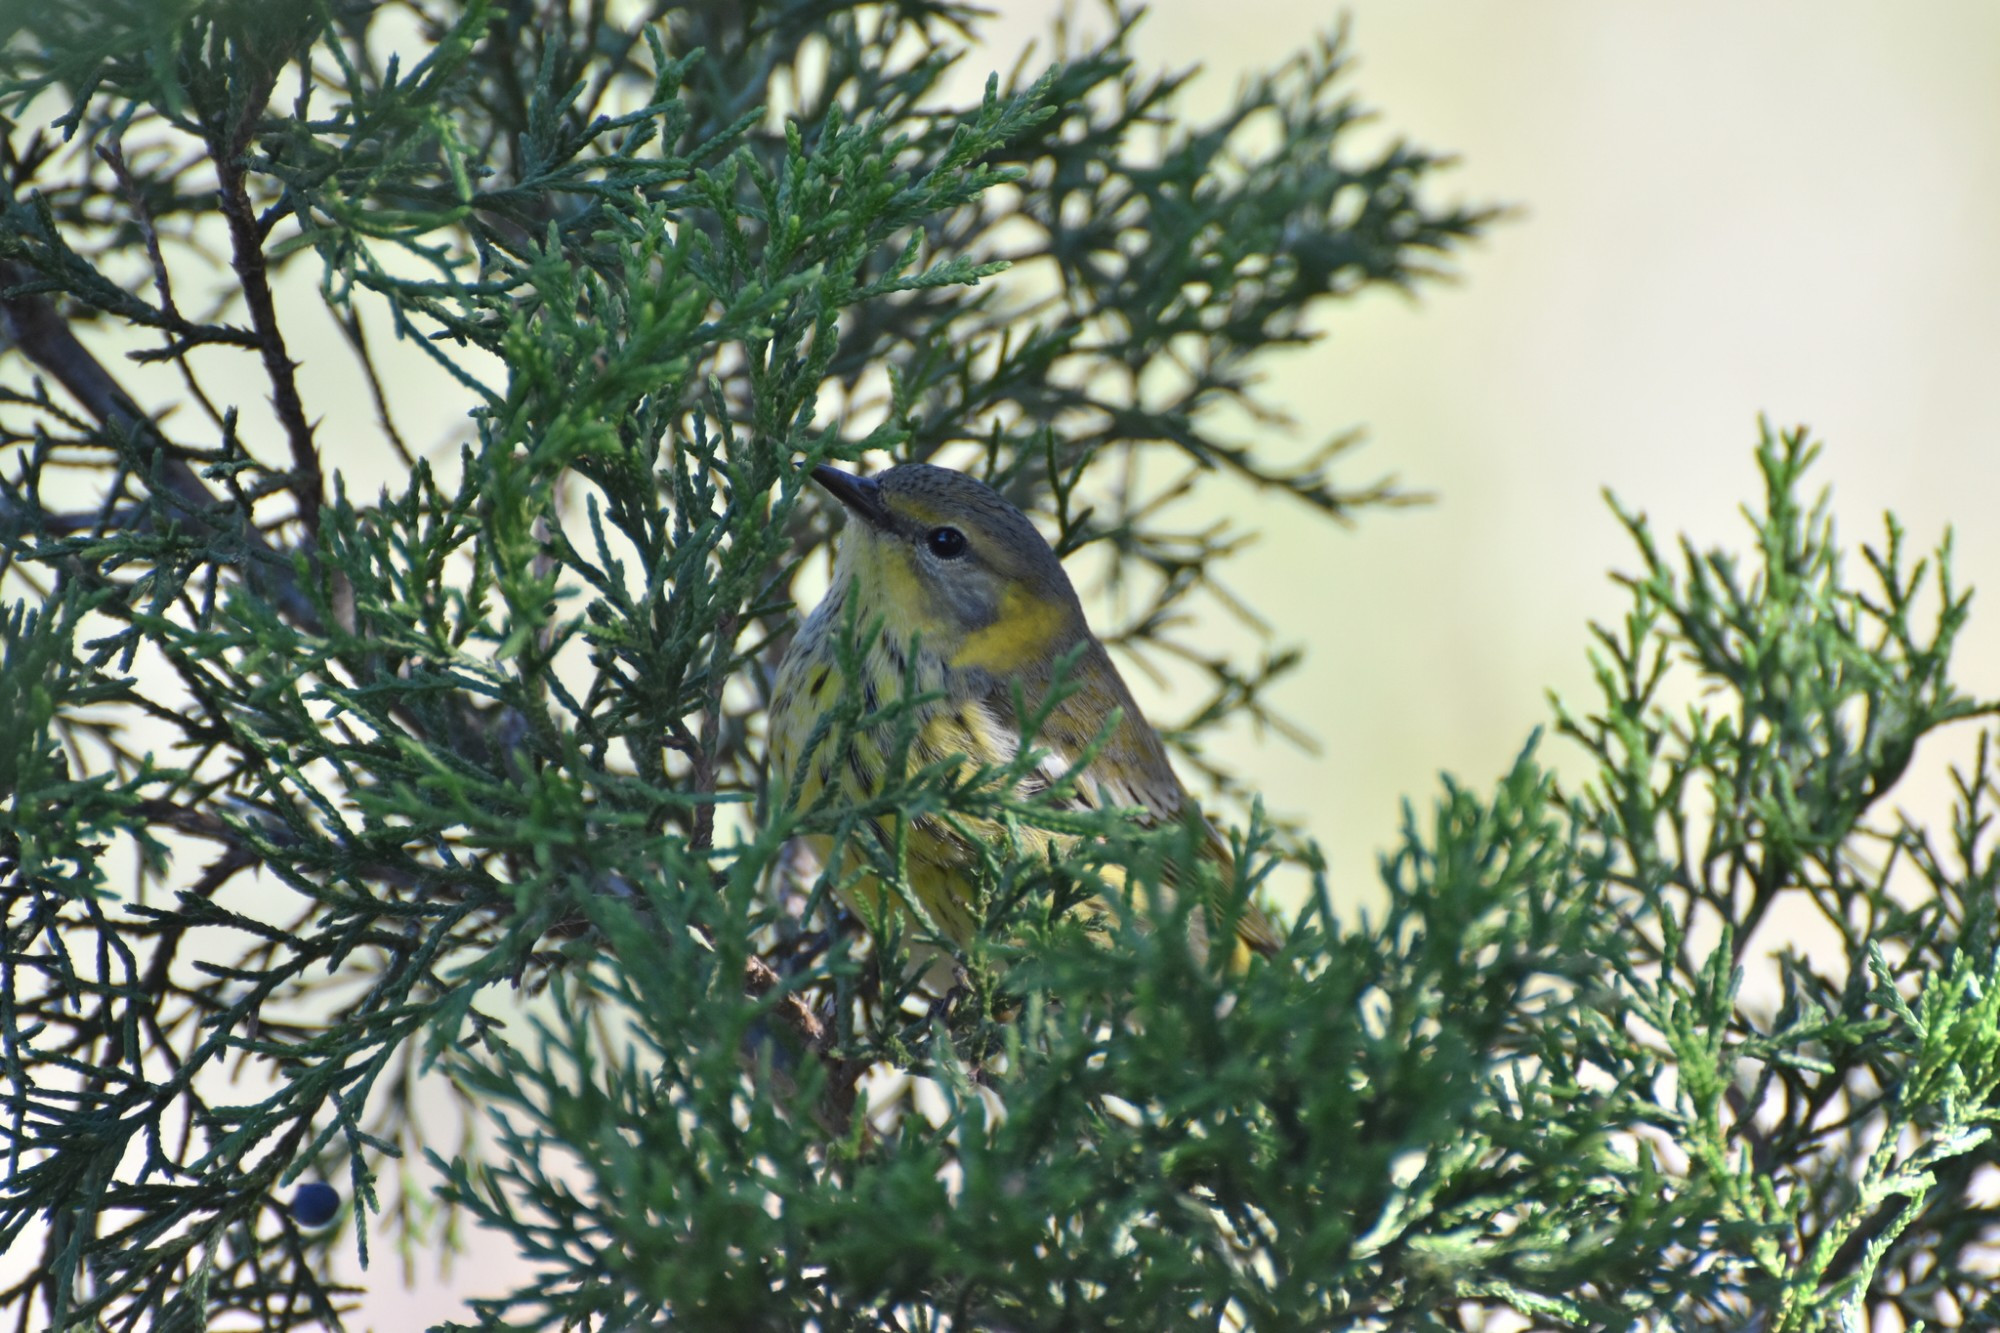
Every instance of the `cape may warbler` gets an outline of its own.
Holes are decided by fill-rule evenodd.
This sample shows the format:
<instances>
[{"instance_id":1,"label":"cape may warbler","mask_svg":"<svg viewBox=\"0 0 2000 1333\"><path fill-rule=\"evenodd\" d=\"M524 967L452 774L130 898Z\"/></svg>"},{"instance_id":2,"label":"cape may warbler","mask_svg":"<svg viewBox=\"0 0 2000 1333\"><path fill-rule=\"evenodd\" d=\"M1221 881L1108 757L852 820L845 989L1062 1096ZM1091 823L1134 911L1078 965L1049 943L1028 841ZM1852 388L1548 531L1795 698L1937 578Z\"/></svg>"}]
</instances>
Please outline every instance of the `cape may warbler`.
<instances>
[{"instance_id":1,"label":"cape may warbler","mask_svg":"<svg viewBox=\"0 0 2000 1333\"><path fill-rule=\"evenodd\" d=\"M829 591L798 632L779 669L771 717L771 779L781 801L808 808L830 783L848 800L878 793L897 728L868 719L913 681L919 694L937 696L901 722L912 729L908 760L913 769L958 755L996 767L1014 760L1023 742L1016 714L1017 692L1032 714L1045 705L1061 661L1078 651L1065 679L1073 689L1056 703L1031 742L1048 756L1021 785L1022 794L1047 789L1096 744L1098 748L1067 789L1074 808L1126 808L1148 824L1197 817L1158 737L1139 711L1106 650L1089 629L1076 593L1056 554L1022 512L982 482L951 469L913 463L865 479L822 465L812 475L848 509ZM996 841L1005 835L996 823L919 817L906 829L907 875L913 896L942 934L962 946L974 929L973 836ZM808 759L803 752L825 710L841 699L845 685L837 648L848 615L861 632L882 625L859 659L862 720L845 734L827 730ZM1239 946L1271 953L1281 941L1255 905L1212 903L1213 915L1233 927ZM1213 827L1203 824L1211 890L1231 880L1230 851ZM1031 828L1022 834L1034 852L1063 851L1065 838ZM1190 921L1205 951L1210 912L1196 911ZM1201 884L1204 877L1169 866L1168 883ZM871 884L861 890L873 911L883 911L882 894ZM820 835L813 844L825 862L831 840Z\"/></svg>"}]
</instances>

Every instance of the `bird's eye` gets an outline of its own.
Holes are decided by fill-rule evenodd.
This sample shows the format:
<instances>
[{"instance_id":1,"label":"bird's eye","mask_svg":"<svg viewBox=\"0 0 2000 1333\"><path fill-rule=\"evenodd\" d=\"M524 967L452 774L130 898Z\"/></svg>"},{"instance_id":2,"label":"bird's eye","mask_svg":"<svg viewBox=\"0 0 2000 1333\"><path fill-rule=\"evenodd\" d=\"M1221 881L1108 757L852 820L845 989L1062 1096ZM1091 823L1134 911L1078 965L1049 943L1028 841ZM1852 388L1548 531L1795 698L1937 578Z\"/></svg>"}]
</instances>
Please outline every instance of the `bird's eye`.
<instances>
[{"instance_id":1,"label":"bird's eye","mask_svg":"<svg viewBox=\"0 0 2000 1333\"><path fill-rule=\"evenodd\" d=\"M945 526L932 529L925 540L931 553L941 559L950 560L956 559L964 554L967 544L964 534L956 528Z\"/></svg>"}]
</instances>

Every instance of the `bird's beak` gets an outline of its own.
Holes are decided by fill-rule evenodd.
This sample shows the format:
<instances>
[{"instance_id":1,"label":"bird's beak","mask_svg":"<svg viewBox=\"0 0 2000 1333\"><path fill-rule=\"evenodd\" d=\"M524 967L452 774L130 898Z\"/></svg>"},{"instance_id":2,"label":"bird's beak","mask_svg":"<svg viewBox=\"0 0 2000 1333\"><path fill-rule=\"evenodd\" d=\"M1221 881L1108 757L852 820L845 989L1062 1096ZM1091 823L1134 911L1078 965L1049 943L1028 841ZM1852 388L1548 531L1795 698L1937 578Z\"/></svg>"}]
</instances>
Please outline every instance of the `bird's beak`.
<instances>
[{"instance_id":1,"label":"bird's beak","mask_svg":"<svg viewBox=\"0 0 2000 1333\"><path fill-rule=\"evenodd\" d=\"M812 470L814 479L850 510L876 528L887 530L893 525L892 515L882 497L879 483L875 479L856 476L825 465L819 465Z\"/></svg>"}]
</instances>

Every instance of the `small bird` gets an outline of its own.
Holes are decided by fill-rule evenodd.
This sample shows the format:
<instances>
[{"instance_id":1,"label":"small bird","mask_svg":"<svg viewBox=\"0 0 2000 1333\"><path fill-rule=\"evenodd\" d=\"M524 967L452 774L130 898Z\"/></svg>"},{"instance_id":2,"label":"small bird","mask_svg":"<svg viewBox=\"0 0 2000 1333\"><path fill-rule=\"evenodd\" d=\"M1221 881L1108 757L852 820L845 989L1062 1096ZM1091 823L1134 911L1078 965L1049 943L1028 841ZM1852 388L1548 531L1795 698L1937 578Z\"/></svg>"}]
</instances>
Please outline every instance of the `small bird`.
<instances>
[{"instance_id":1,"label":"small bird","mask_svg":"<svg viewBox=\"0 0 2000 1333\"><path fill-rule=\"evenodd\" d=\"M1032 713L1044 704L1066 654L1078 654L1064 679L1074 689L1056 703L1030 743L1048 755L1019 786L1022 796L1053 786L1095 743L1099 747L1067 788L1074 809L1127 808L1148 825L1187 818L1191 800L1103 645L1087 625L1081 603L1056 553L1023 513L988 486L963 472L910 463L867 478L819 465L812 476L849 511L828 592L797 633L778 670L770 723L771 780L779 802L809 809L830 784L849 801L877 794L897 730L867 719L914 680L917 694L938 696L903 721L913 736L907 758L912 770L962 754L977 764L1003 765L1016 758L1022 745L1016 691ZM1006 836L997 823L920 817L909 822L905 845L910 893L945 937L962 948L975 929L974 869L979 859L965 832L997 842ZM863 633L879 620L882 628L859 660L864 717L843 738L830 728L809 757L803 754L822 715L847 688L837 650L844 620L851 614ZM1237 936L1232 959L1247 962L1246 949L1270 955L1282 942L1271 922L1252 902L1211 905ZM1203 820L1213 885L1229 884L1233 860L1225 840ZM1063 835L1027 828L1022 835L1036 851L1064 850ZM884 894L869 880L864 923L884 909ZM1205 953L1210 913L1196 912L1190 926ZM1169 867L1168 883L1200 883L1199 876ZM824 863L832 848L824 835L810 840Z\"/></svg>"}]
</instances>

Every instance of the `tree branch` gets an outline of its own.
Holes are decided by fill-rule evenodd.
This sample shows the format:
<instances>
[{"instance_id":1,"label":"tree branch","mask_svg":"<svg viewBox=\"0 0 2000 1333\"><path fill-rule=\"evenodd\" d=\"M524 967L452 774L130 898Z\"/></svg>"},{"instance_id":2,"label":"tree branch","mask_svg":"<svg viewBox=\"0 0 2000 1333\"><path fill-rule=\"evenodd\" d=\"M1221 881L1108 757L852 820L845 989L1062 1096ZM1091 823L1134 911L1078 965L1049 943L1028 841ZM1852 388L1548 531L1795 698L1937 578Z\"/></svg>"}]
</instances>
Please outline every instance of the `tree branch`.
<instances>
[{"instance_id":1,"label":"tree branch","mask_svg":"<svg viewBox=\"0 0 2000 1333\"><path fill-rule=\"evenodd\" d=\"M0 336L61 384L97 421L139 454L139 472L177 500L184 514L210 532L240 540L247 549L243 572L251 585L273 600L293 623L310 632L319 632L320 618L298 584L288 554L273 546L243 512L238 525L226 526L214 517L221 502L185 461L177 456L159 429L75 335L66 320L45 297L20 291L34 279L16 264L0 260Z\"/></svg>"},{"instance_id":2,"label":"tree branch","mask_svg":"<svg viewBox=\"0 0 2000 1333\"><path fill-rule=\"evenodd\" d=\"M215 156L221 210L227 222L232 242L232 266L239 279L257 337L258 350L273 390L273 403L289 442L292 465L292 486L300 521L308 534L315 537L324 500L324 484L313 429L306 419L294 372L296 367L287 352L268 279L267 260L262 248L263 232L248 193L245 152L268 98L271 82L261 82L257 96L247 98L229 142Z\"/></svg>"}]
</instances>

